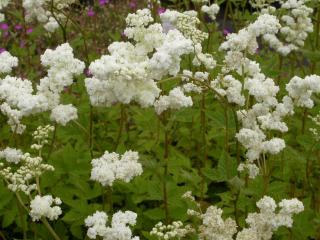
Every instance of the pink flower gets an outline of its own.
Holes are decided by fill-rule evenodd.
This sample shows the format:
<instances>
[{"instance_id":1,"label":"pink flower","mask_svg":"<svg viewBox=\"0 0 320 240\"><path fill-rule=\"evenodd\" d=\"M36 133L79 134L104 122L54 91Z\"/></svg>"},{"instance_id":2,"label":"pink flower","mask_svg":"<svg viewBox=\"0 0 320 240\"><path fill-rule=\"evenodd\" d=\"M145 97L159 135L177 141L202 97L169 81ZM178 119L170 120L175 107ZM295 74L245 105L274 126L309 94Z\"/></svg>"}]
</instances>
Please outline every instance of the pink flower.
<instances>
[{"instance_id":1,"label":"pink flower","mask_svg":"<svg viewBox=\"0 0 320 240\"><path fill-rule=\"evenodd\" d=\"M226 36L231 33L226 27L223 31L223 35Z\"/></svg>"},{"instance_id":2,"label":"pink flower","mask_svg":"<svg viewBox=\"0 0 320 240\"><path fill-rule=\"evenodd\" d=\"M6 51L6 49L4 48L0 48L0 54Z\"/></svg>"},{"instance_id":3,"label":"pink flower","mask_svg":"<svg viewBox=\"0 0 320 240\"><path fill-rule=\"evenodd\" d=\"M28 35L29 34L33 32L33 29L32 28L28 28L26 31Z\"/></svg>"},{"instance_id":4,"label":"pink flower","mask_svg":"<svg viewBox=\"0 0 320 240\"><path fill-rule=\"evenodd\" d=\"M95 14L94 10L92 10L94 9L90 7L87 12L87 14L89 17L93 17Z\"/></svg>"},{"instance_id":5,"label":"pink flower","mask_svg":"<svg viewBox=\"0 0 320 240\"><path fill-rule=\"evenodd\" d=\"M162 7L159 7L157 10L157 11L159 15L166 12L166 9Z\"/></svg>"},{"instance_id":6,"label":"pink flower","mask_svg":"<svg viewBox=\"0 0 320 240\"><path fill-rule=\"evenodd\" d=\"M137 2L135 0L131 0L129 3L129 6L131 9L135 9L137 6Z\"/></svg>"},{"instance_id":7,"label":"pink flower","mask_svg":"<svg viewBox=\"0 0 320 240\"><path fill-rule=\"evenodd\" d=\"M1 23L0 25L0 29L5 31L9 29L9 27L7 23Z\"/></svg>"},{"instance_id":8,"label":"pink flower","mask_svg":"<svg viewBox=\"0 0 320 240\"><path fill-rule=\"evenodd\" d=\"M104 6L105 4L109 3L109 0L99 0L99 4L100 6Z\"/></svg>"},{"instance_id":9,"label":"pink flower","mask_svg":"<svg viewBox=\"0 0 320 240\"><path fill-rule=\"evenodd\" d=\"M20 30L24 27L22 25L18 24L16 25L15 26L16 31L17 30Z\"/></svg>"}]
</instances>

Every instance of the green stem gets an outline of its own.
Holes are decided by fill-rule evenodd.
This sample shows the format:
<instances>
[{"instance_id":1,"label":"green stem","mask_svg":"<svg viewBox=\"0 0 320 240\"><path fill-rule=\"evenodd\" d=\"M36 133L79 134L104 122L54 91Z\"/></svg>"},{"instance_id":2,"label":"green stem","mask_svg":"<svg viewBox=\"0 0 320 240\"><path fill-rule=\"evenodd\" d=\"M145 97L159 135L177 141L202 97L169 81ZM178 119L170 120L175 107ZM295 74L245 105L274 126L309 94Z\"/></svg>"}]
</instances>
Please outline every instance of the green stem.
<instances>
[{"instance_id":1,"label":"green stem","mask_svg":"<svg viewBox=\"0 0 320 240\"><path fill-rule=\"evenodd\" d=\"M89 122L89 146L91 158L93 158L93 108L90 104Z\"/></svg>"},{"instance_id":2,"label":"green stem","mask_svg":"<svg viewBox=\"0 0 320 240\"><path fill-rule=\"evenodd\" d=\"M307 108L305 108L303 114L302 119L301 134L304 135L305 131L306 120L308 115L308 111Z\"/></svg>"},{"instance_id":3,"label":"green stem","mask_svg":"<svg viewBox=\"0 0 320 240\"><path fill-rule=\"evenodd\" d=\"M125 106L121 104L120 117L118 133L117 137L115 141L114 148L113 146L114 151L116 151L120 143L121 138L123 131L125 120Z\"/></svg>"},{"instance_id":4,"label":"green stem","mask_svg":"<svg viewBox=\"0 0 320 240\"><path fill-rule=\"evenodd\" d=\"M201 107L201 122L202 140L203 158L202 168L206 168L207 164L208 157L207 154L206 134L206 114L205 109L206 111L205 98L205 93L202 94ZM203 200L205 192L204 193L205 183L205 178L200 168L201 178L201 199Z\"/></svg>"},{"instance_id":5,"label":"green stem","mask_svg":"<svg viewBox=\"0 0 320 240\"><path fill-rule=\"evenodd\" d=\"M17 201L18 212L19 210L19 216L23 232L23 239L26 240L27 238L26 226L25 222L23 218L23 214L22 209L19 203Z\"/></svg>"},{"instance_id":6,"label":"green stem","mask_svg":"<svg viewBox=\"0 0 320 240\"><path fill-rule=\"evenodd\" d=\"M239 225L239 221L238 208L238 204L240 193L240 191L238 191L235 196L234 205L234 212L235 220L238 227Z\"/></svg>"},{"instance_id":7,"label":"green stem","mask_svg":"<svg viewBox=\"0 0 320 240\"><path fill-rule=\"evenodd\" d=\"M230 169L229 148L229 123L228 114L228 110L227 105L224 109L225 128L225 149L226 159L227 173L227 177L230 178Z\"/></svg>"},{"instance_id":8,"label":"green stem","mask_svg":"<svg viewBox=\"0 0 320 240\"><path fill-rule=\"evenodd\" d=\"M56 233L49 223L45 218L42 218L41 221L45 226L54 238L56 240L61 240L60 238Z\"/></svg>"},{"instance_id":9,"label":"green stem","mask_svg":"<svg viewBox=\"0 0 320 240\"><path fill-rule=\"evenodd\" d=\"M319 42L320 28L320 7L318 7L317 10L317 20L315 30L315 49L318 50L319 50L320 40ZM314 74L317 64L317 61L314 61L311 67L311 73Z\"/></svg>"},{"instance_id":10,"label":"green stem","mask_svg":"<svg viewBox=\"0 0 320 240\"><path fill-rule=\"evenodd\" d=\"M236 140L236 153L237 165L241 164L240 163L240 148L239 141ZM236 111L234 109L233 111L234 118L236 129L236 133L238 133L240 129L239 124L239 123Z\"/></svg>"}]
</instances>

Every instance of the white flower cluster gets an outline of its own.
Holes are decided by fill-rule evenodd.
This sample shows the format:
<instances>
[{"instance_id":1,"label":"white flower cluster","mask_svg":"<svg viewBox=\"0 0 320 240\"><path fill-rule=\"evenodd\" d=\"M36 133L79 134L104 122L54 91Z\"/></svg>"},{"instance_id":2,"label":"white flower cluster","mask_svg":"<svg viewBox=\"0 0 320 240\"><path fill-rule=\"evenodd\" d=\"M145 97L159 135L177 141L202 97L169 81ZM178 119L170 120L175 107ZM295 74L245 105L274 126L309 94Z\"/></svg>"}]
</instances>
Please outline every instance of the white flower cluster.
<instances>
[{"instance_id":1,"label":"white flower cluster","mask_svg":"<svg viewBox=\"0 0 320 240\"><path fill-rule=\"evenodd\" d=\"M40 150L44 147L44 145L48 143L49 134L54 131L54 127L50 125L45 125L47 126L40 126L34 131L32 135L34 140L36 141L36 143L31 145L31 149Z\"/></svg>"},{"instance_id":2,"label":"white flower cluster","mask_svg":"<svg viewBox=\"0 0 320 240\"><path fill-rule=\"evenodd\" d=\"M235 221L228 217L225 221L222 217L222 213L223 213L222 209L218 208L215 206L211 206L209 207L208 207L205 213L200 215L200 217L202 220L202 224L199 228L200 233L199 234L199 238L202 240L214 240L216 239L231 240L233 239L233 235L237 232L237 226Z\"/></svg>"},{"instance_id":3,"label":"white flower cluster","mask_svg":"<svg viewBox=\"0 0 320 240\"><path fill-rule=\"evenodd\" d=\"M249 213L246 219L247 227L238 232L236 222L232 219L228 217L225 221L222 217L223 210L214 206L209 206L204 214L201 210L200 204L196 202L190 190L183 195L183 197L194 202L199 209L198 211L192 209L188 209L188 215L201 219L202 223L197 230L198 234L200 240L230 240L234 239L239 240L271 240L273 234L280 226L291 228L293 224L293 215L302 212L304 209L303 203L296 198L290 199L284 199L277 205L275 201L270 196L265 196L256 203L256 204L259 209L259 213ZM276 211L278 206L280 209Z\"/></svg>"},{"instance_id":4,"label":"white flower cluster","mask_svg":"<svg viewBox=\"0 0 320 240\"><path fill-rule=\"evenodd\" d=\"M248 60L245 56L248 54L255 54L258 46L257 38L263 35L268 34L276 34L279 30L281 26L278 19L276 17L269 14L263 14L258 17L256 21L248 25L247 27L242 29L237 33L228 34L225 42L221 44L220 49L228 52L225 57L226 68L222 71L226 72L229 70L236 70L241 73L243 66L250 70L250 66L245 66L248 65Z\"/></svg>"},{"instance_id":5,"label":"white flower cluster","mask_svg":"<svg viewBox=\"0 0 320 240\"><path fill-rule=\"evenodd\" d=\"M139 237L133 237L131 232L130 226L134 226L136 223L137 214L133 212L129 211L124 211L126 212L119 211L112 216L111 226L106 226L108 219L107 213L97 211L93 215L89 216L85 219L85 224L88 228L87 235L90 239L94 239L98 236L105 240L139 240Z\"/></svg>"},{"instance_id":6,"label":"white flower cluster","mask_svg":"<svg viewBox=\"0 0 320 240\"><path fill-rule=\"evenodd\" d=\"M286 90L287 90L289 95L292 99L294 104L299 107L311 108L315 105L311 97L313 93L320 93L320 76L316 75L310 75L308 76L307 76L303 79L297 76L293 77L290 81L286 86Z\"/></svg>"},{"instance_id":7,"label":"white flower cluster","mask_svg":"<svg viewBox=\"0 0 320 240\"><path fill-rule=\"evenodd\" d=\"M59 215L61 215L62 211L60 207L58 206L51 206L54 204L59 205L62 203L60 199L61 198L54 198L50 195L47 195L43 196L37 195L30 203L30 213L29 213L33 221L38 221L43 217L47 218L52 221L58 219Z\"/></svg>"},{"instance_id":8,"label":"white flower cluster","mask_svg":"<svg viewBox=\"0 0 320 240\"><path fill-rule=\"evenodd\" d=\"M283 133L288 131L287 124L282 120L287 116L293 114L295 105L309 108L313 107L312 93L320 93L320 77L315 75L308 76L304 79L295 76L287 85L288 96L284 96L282 101L278 101L277 96L279 88L272 79L265 76L261 71L259 64L249 59L248 56L255 53L258 47L257 37L269 34L277 34L281 28L279 21L275 16L265 13L263 13L252 23L237 33L229 34L226 41L220 45L220 49L226 51L222 73L210 83L212 88L219 96L225 97L228 102L245 108L237 111L238 119L243 126L236 136L237 140L247 149L246 157L247 161L238 167L238 171L246 171L252 179L259 173L258 168L254 165L254 161L259 160L262 153L264 161L266 159L265 154L278 154L285 146L284 140L279 138L270 136L267 138L266 131L278 131Z\"/></svg>"},{"instance_id":9,"label":"white flower cluster","mask_svg":"<svg viewBox=\"0 0 320 240\"><path fill-rule=\"evenodd\" d=\"M60 22L65 21L66 17L62 14L58 12L52 14L52 10L58 9L60 11L76 1L74 0L23 0L23 6L25 10L26 13L25 18L27 22L31 22L34 18L35 19L40 23L44 24L44 28L49 32L54 32L59 26L57 20Z\"/></svg>"},{"instance_id":10,"label":"white flower cluster","mask_svg":"<svg viewBox=\"0 0 320 240\"><path fill-rule=\"evenodd\" d=\"M200 21L197 17L197 12L195 11L188 11L181 13L177 11L173 10L166 10L165 12L160 15L161 20L164 27L165 31L167 31L171 29L178 29L186 38L191 39L194 44L199 44L208 37L208 33L202 31L198 29L197 25L199 25Z\"/></svg>"},{"instance_id":11,"label":"white flower cluster","mask_svg":"<svg viewBox=\"0 0 320 240\"><path fill-rule=\"evenodd\" d=\"M185 96L181 88L180 87L176 87L170 91L168 96L164 95L160 96L160 97L154 104L156 112L160 115L163 112L169 109L171 109L175 110L180 109L184 107L189 107L193 105L193 102L191 97L189 96Z\"/></svg>"},{"instance_id":12,"label":"white flower cluster","mask_svg":"<svg viewBox=\"0 0 320 240\"><path fill-rule=\"evenodd\" d=\"M36 189L36 184L33 184L32 181L46 171L53 171L54 169L52 165L42 163L42 157L31 157L29 153L25 153L21 158L19 162L19 166L16 170L10 166L5 167L3 163L0 166L0 176L4 178L8 185L7 187L13 192L20 191L24 192L28 195L31 191Z\"/></svg>"},{"instance_id":13,"label":"white flower cluster","mask_svg":"<svg viewBox=\"0 0 320 240\"><path fill-rule=\"evenodd\" d=\"M78 118L77 113L77 109L71 104L65 105L61 105L61 104L53 108L50 116L51 120L63 126L66 126L67 123Z\"/></svg>"},{"instance_id":14,"label":"white flower cluster","mask_svg":"<svg viewBox=\"0 0 320 240\"><path fill-rule=\"evenodd\" d=\"M20 134L24 131L25 127L20 121L24 117L38 113L52 110L56 107L60 110L66 111L58 113L55 111L52 116L53 120L58 120L59 123L65 124L67 120L71 120L75 118L75 110L68 105L68 107L58 107L60 103L60 95L66 86L70 86L73 82L73 78L83 72L84 67L84 63L74 58L73 51L69 44L66 43L59 46L54 50L46 50L44 54L41 57L41 62L43 66L48 67L48 75L40 80L40 83L36 86L37 90L35 94L31 81L15 77L7 76L3 79L0 79L0 101L3 101L0 106L1 112L8 117L8 123L13 131ZM6 65L12 66L14 61L10 58L7 58L8 62Z\"/></svg>"},{"instance_id":15,"label":"white flower cluster","mask_svg":"<svg viewBox=\"0 0 320 240\"><path fill-rule=\"evenodd\" d=\"M220 96L225 96L227 99L229 103L233 103L238 105L240 106L244 106L245 102L245 97L241 94L243 85L242 84L239 80L235 79L232 75L227 75L223 76L219 76L215 79L211 81L211 88L215 90Z\"/></svg>"},{"instance_id":16,"label":"white flower cluster","mask_svg":"<svg viewBox=\"0 0 320 240\"><path fill-rule=\"evenodd\" d=\"M312 15L313 9L308 7L305 5L308 0L287 0L282 2L281 7L278 11L273 7L269 7L262 12L268 12L279 15L282 12L286 12L280 17L281 23L280 36L270 33L264 34L263 39L273 48L279 53L284 56L286 56L291 52L299 49L304 46L304 43L309 33L313 32ZM281 39L285 39L282 41Z\"/></svg>"},{"instance_id":17,"label":"white flower cluster","mask_svg":"<svg viewBox=\"0 0 320 240\"><path fill-rule=\"evenodd\" d=\"M156 84L155 80L160 79L168 74L174 76L179 72L180 66L181 56L185 54L191 53L193 49L191 40L186 39L178 30L174 29L164 33L163 27L159 23L154 23L149 9L143 9L134 14L129 14L126 20L127 26L124 32L127 37L134 42L114 42L108 48L110 55L105 55L90 64L90 71L94 77L85 79L85 83L92 106L109 106L114 103L120 102L126 104L134 101L138 103L143 107L152 106L161 91Z\"/></svg>"},{"instance_id":18,"label":"white flower cluster","mask_svg":"<svg viewBox=\"0 0 320 240\"><path fill-rule=\"evenodd\" d=\"M211 4L210 6L204 5L201 7L201 11L207 14L211 19L212 20L214 21L215 20L218 13L220 9L219 5L215 4Z\"/></svg>"},{"instance_id":19,"label":"white flower cluster","mask_svg":"<svg viewBox=\"0 0 320 240\"><path fill-rule=\"evenodd\" d=\"M42 175L46 171L53 171L54 167L48 164L43 163L43 160L41 156L41 150L44 145L48 142L47 140L49 132L53 130L51 126L46 126L44 127L38 127L37 129L33 134L34 139L37 143L31 145L31 148L39 151L39 155L33 158L30 153L24 153L20 150L9 148L8 147L2 151L0 151L0 159L5 159L8 164L0 163L0 176L4 178L6 182L9 189L14 192L18 191L22 191L28 195L32 191L36 189L37 187L35 183L33 183L34 179ZM14 163L14 166L9 165Z\"/></svg>"},{"instance_id":20,"label":"white flower cluster","mask_svg":"<svg viewBox=\"0 0 320 240\"><path fill-rule=\"evenodd\" d=\"M240 163L237 169L240 172L245 172L247 173L249 178L254 179L259 173L259 168L254 164L247 160L245 163Z\"/></svg>"},{"instance_id":21,"label":"white flower cluster","mask_svg":"<svg viewBox=\"0 0 320 240\"><path fill-rule=\"evenodd\" d=\"M21 150L8 147L1 151L0 152L0 159L4 159L9 163L13 163L18 164L22 158L23 156L23 154Z\"/></svg>"},{"instance_id":22,"label":"white flower cluster","mask_svg":"<svg viewBox=\"0 0 320 240\"><path fill-rule=\"evenodd\" d=\"M285 199L281 201L278 205L281 209L276 213L277 204L275 202L271 197L265 196L257 202L257 206L261 212L257 213L250 213L246 219L246 223L250 226L247 228L245 228L237 234L236 240L260 239L267 240L271 240L273 234L278 228L282 226L286 227L291 228L293 223L292 215L302 212L304 209L302 202L295 198L289 200Z\"/></svg>"},{"instance_id":23,"label":"white flower cluster","mask_svg":"<svg viewBox=\"0 0 320 240\"><path fill-rule=\"evenodd\" d=\"M9 73L13 70L11 69L18 66L18 60L17 58L12 56L9 52L5 51L1 53L0 54L0 73Z\"/></svg>"},{"instance_id":24,"label":"white flower cluster","mask_svg":"<svg viewBox=\"0 0 320 240\"><path fill-rule=\"evenodd\" d=\"M242 107L246 106L246 109L237 111L238 119L242 125L242 129L235 135L237 139L247 150L246 156L248 160L239 166L238 171L247 171L252 179L258 174L259 170L254 164L254 160L259 160L261 154L277 154L285 147L285 143L283 139L277 138L272 138L268 139L263 131L272 130L283 132L289 131L287 125L283 122L283 118L288 115L293 113L293 104L291 98L287 96L283 97L282 103L279 103L276 96L280 89L271 78L267 78L261 71L259 64L247 58L247 54L254 54L258 48L257 37L267 34L276 34L280 28L279 20L274 16L267 14L262 14L252 23L237 33L229 34L226 41L220 47L220 49L227 51L224 61L225 65L222 70L223 75L219 75L216 79L211 82L211 86L220 96L225 96L228 102ZM241 81L235 78L233 70L236 74L241 76ZM252 104L251 109L247 107Z\"/></svg>"},{"instance_id":25,"label":"white flower cluster","mask_svg":"<svg viewBox=\"0 0 320 240\"><path fill-rule=\"evenodd\" d=\"M246 148L248 149L246 155L248 159L251 163L255 160L258 159L261 153L278 154L281 150L285 148L285 143L283 139L277 138L276 137L266 141L266 137L264 133L261 131L244 128L242 128L236 135L237 140Z\"/></svg>"},{"instance_id":26,"label":"white flower cluster","mask_svg":"<svg viewBox=\"0 0 320 240\"><path fill-rule=\"evenodd\" d=\"M155 236L159 239L167 240L170 239L180 239L185 237L190 233L194 232L194 229L189 225L184 226L182 222L180 221L176 221L169 225L165 225L161 222L157 223L150 233L150 234Z\"/></svg>"},{"instance_id":27,"label":"white flower cluster","mask_svg":"<svg viewBox=\"0 0 320 240\"><path fill-rule=\"evenodd\" d=\"M125 182L130 182L133 178L133 177L141 175L143 171L141 164L138 161L139 157L137 152L129 150L124 153L120 159L120 155L114 152L110 154L107 150L102 157L92 160L91 165L92 163L91 178L89 179L100 182L104 186L112 186L115 180L121 180Z\"/></svg>"},{"instance_id":28,"label":"white flower cluster","mask_svg":"<svg viewBox=\"0 0 320 240\"><path fill-rule=\"evenodd\" d=\"M187 11L182 13L172 10L168 10L160 15L160 16L164 30L168 31L172 29L178 29L185 37L193 42L195 56L192 62L194 66L198 67L202 64L206 69L211 70L216 66L216 62L211 54L202 52L202 47L201 43L208 38L208 34L198 29L197 25L201 22L197 17L197 12L193 11Z\"/></svg>"}]
</instances>

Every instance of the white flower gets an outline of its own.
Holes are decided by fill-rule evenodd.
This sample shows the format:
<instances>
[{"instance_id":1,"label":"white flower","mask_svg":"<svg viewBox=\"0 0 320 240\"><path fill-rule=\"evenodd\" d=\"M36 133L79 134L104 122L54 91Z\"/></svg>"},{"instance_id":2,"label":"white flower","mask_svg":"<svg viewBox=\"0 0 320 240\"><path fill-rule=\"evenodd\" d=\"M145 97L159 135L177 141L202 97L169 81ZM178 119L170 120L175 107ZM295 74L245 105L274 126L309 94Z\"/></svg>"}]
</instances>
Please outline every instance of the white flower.
<instances>
[{"instance_id":1,"label":"white flower","mask_svg":"<svg viewBox=\"0 0 320 240\"><path fill-rule=\"evenodd\" d=\"M134 226L136 223L137 214L133 212L129 211L124 212L120 211L116 212L112 217L111 226L106 226L108 218L106 213L98 211L91 216L88 216L85 220L85 224L88 228L87 235L90 239L94 239L98 236L102 237L105 240L139 240L139 237L133 237L132 232L129 226Z\"/></svg>"},{"instance_id":2,"label":"white flower","mask_svg":"<svg viewBox=\"0 0 320 240\"><path fill-rule=\"evenodd\" d=\"M262 144L263 151L275 155L273 154L277 154L285 148L285 143L283 139L277 138L272 138L272 139L268 141L264 141Z\"/></svg>"},{"instance_id":3,"label":"white flower","mask_svg":"<svg viewBox=\"0 0 320 240\"><path fill-rule=\"evenodd\" d=\"M78 118L77 113L77 109L71 104L67 104L69 105L59 105L55 107L52 111L50 116L51 120L56 122L64 126L69 122Z\"/></svg>"},{"instance_id":4,"label":"white flower","mask_svg":"<svg viewBox=\"0 0 320 240\"><path fill-rule=\"evenodd\" d=\"M3 149L5 150L0 151L0 159L6 159L7 162L12 163L18 164L23 156L23 154L21 150L7 147L7 148Z\"/></svg>"},{"instance_id":5,"label":"white flower","mask_svg":"<svg viewBox=\"0 0 320 240\"><path fill-rule=\"evenodd\" d=\"M199 235L201 240L202 239L211 240L222 239L227 240L231 240L233 239L233 235L237 232L237 226L235 221L230 218L229 218L225 220L222 219L222 213L223 211L221 209L214 206L210 206L206 211L205 213L201 215L202 220L202 224L199 229L200 231Z\"/></svg>"},{"instance_id":6,"label":"white flower","mask_svg":"<svg viewBox=\"0 0 320 240\"><path fill-rule=\"evenodd\" d=\"M130 182L135 176L141 175L143 170L141 165L138 161L139 157L137 152L134 152L130 150L124 153L120 158L119 154L115 153L109 153L107 150L101 158L93 159L91 163L92 163L91 180L98 181L104 186L112 186L115 180L121 180L126 182Z\"/></svg>"},{"instance_id":7,"label":"white flower","mask_svg":"<svg viewBox=\"0 0 320 240\"><path fill-rule=\"evenodd\" d=\"M5 51L1 53L0 54L0 73L9 73L11 72L13 67L17 67L18 65L18 60L17 58L12 56L9 52Z\"/></svg>"},{"instance_id":8,"label":"white flower","mask_svg":"<svg viewBox=\"0 0 320 240\"><path fill-rule=\"evenodd\" d=\"M259 173L259 169L256 165L256 164L249 162L251 161L247 161L244 163L240 163L237 169L239 172L243 172L244 171L248 173L248 177L252 179L254 179Z\"/></svg>"},{"instance_id":9,"label":"white flower","mask_svg":"<svg viewBox=\"0 0 320 240\"><path fill-rule=\"evenodd\" d=\"M184 107L189 107L193 105L193 102L191 97L190 96L186 97L181 89L182 88L177 87L170 91L168 96L162 96L155 102L154 106L157 113L159 115L164 111L168 109L180 109Z\"/></svg>"},{"instance_id":10,"label":"white flower","mask_svg":"<svg viewBox=\"0 0 320 240\"><path fill-rule=\"evenodd\" d=\"M307 76L303 79L299 77L296 76L291 79L287 85L286 83L286 90L288 91L289 97L291 97L295 105L296 105L300 107L312 108L314 104L313 100L311 98L312 94L315 93L319 93L320 91L320 76L316 75L310 75L308 76Z\"/></svg>"},{"instance_id":11,"label":"white flower","mask_svg":"<svg viewBox=\"0 0 320 240\"><path fill-rule=\"evenodd\" d=\"M61 204L61 200L59 198L55 198L55 200L51 195L41 196L37 195L30 203L30 217L31 215L33 221L37 221L44 217L48 218L50 220L57 220L60 214L61 215L62 213L61 208L58 206L51 206L54 204L59 205Z\"/></svg>"},{"instance_id":12,"label":"white flower","mask_svg":"<svg viewBox=\"0 0 320 240\"><path fill-rule=\"evenodd\" d=\"M280 211L276 213L277 204L270 196L265 196L257 202L257 206L261 211L258 213L250 213L246 219L246 223L250 226L237 234L237 240L249 240L258 239L271 240L274 232L281 226L292 227L293 220L292 219L293 214L300 213L304 209L303 205L299 200L295 199L288 200L284 199L279 203Z\"/></svg>"},{"instance_id":13,"label":"white flower","mask_svg":"<svg viewBox=\"0 0 320 240\"><path fill-rule=\"evenodd\" d=\"M217 19L216 18L216 14L217 15L220 9L218 5L216 4L211 4L210 6L204 5L201 7L201 11L207 14L208 14L209 17L213 20Z\"/></svg>"}]
</instances>

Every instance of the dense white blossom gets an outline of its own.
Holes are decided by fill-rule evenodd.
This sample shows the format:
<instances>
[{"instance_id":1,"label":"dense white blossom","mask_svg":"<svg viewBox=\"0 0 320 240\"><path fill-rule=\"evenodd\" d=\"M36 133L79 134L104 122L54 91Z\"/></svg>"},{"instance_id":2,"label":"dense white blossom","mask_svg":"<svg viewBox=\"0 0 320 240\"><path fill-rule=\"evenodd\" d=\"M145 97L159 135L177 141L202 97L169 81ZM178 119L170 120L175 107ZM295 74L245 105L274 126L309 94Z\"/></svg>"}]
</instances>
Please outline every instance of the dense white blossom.
<instances>
[{"instance_id":1,"label":"dense white blossom","mask_svg":"<svg viewBox=\"0 0 320 240\"><path fill-rule=\"evenodd\" d=\"M310 75L308 76L307 76L303 79L297 76L293 77L286 86L286 89L288 92L289 97L291 97L295 105L299 106L300 107L311 108L315 105L311 97L313 93L319 93L320 91L320 76L316 75Z\"/></svg>"},{"instance_id":2,"label":"dense white blossom","mask_svg":"<svg viewBox=\"0 0 320 240\"><path fill-rule=\"evenodd\" d=\"M243 128L236 135L237 140L247 149L248 149L246 155L250 162L259 159L260 154L263 153L277 154L285 148L285 143L283 139L277 138L273 138L269 140L266 140L266 137L264 133L260 130L255 130Z\"/></svg>"},{"instance_id":3,"label":"dense white blossom","mask_svg":"<svg viewBox=\"0 0 320 240\"><path fill-rule=\"evenodd\" d=\"M102 157L92 160L92 164L91 179L92 180L100 182L104 186L112 186L115 180L121 180L125 182L130 182L134 177L142 174L143 170L141 165L138 161L139 157L137 152L134 152L130 150L126 151L120 158L120 155L116 153L109 153L107 150Z\"/></svg>"},{"instance_id":4,"label":"dense white blossom","mask_svg":"<svg viewBox=\"0 0 320 240\"><path fill-rule=\"evenodd\" d=\"M84 69L84 63L79 60L74 58L73 51L69 44L66 43L59 46L54 50L48 49L41 57L41 61L42 65L48 68L48 75L41 79L35 90L30 80L7 76L3 79L0 79L0 101L1 99L0 111L8 117L8 123L13 131L20 134L24 131L25 127L20 121L24 117L51 110L58 106L60 102L60 95L66 86L70 86L73 82L73 78L81 74ZM53 114L53 116L57 116L57 114Z\"/></svg>"},{"instance_id":5,"label":"dense white blossom","mask_svg":"<svg viewBox=\"0 0 320 240\"><path fill-rule=\"evenodd\" d=\"M160 114L165 111L169 109L177 110L178 109L185 107L189 107L193 105L193 102L191 97L189 96L185 96L181 88L177 87L178 88L175 88L170 91L168 96L162 95L154 104L157 114Z\"/></svg>"},{"instance_id":6,"label":"dense white blossom","mask_svg":"<svg viewBox=\"0 0 320 240\"><path fill-rule=\"evenodd\" d=\"M23 156L23 154L21 150L8 147L1 151L0 152L0 159L5 159L7 162L12 163L18 164Z\"/></svg>"},{"instance_id":7,"label":"dense white blossom","mask_svg":"<svg viewBox=\"0 0 320 240\"><path fill-rule=\"evenodd\" d=\"M0 54L0 73L9 73L13 70L11 69L18 66L18 59L10 54L9 52L5 51L1 53Z\"/></svg>"},{"instance_id":8,"label":"dense white blossom","mask_svg":"<svg viewBox=\"0 0 320 240\"><path fill-rule=\"evenodd\" d=\"M67 104L69 105L59 105L55 107L52 111L50 116L51 120L52 120L64 126L69 122L78 118L77 113L77 109L71 104Z\"/></svg>"},{"instance_id":9,"label":"dense white blossom","mask_svg":"<svg viewBox=\"0 0 320 240\"><path fill-rule=\"evenodd\" d=\"M281 20L281 28L279 34L271 33L267 33L263 35L263 39L273 48L279 53L284 56L286 56L291 52L299 49L304 46L304 43L309 33L313 32L313 26L311 17L312 15L313 9L305 5L306 0L289 0L285 1L279 1L282 3L279 11L278 12L272 7L267 8L262 11L267 12L274 14L280 15L279 19Z\"/></svg>"},{"instance_id":10,"label":"dense white blossom","mask_svg":"<svg viewBox=\"0 0 320 240\"><path fill-rule=\"evenodd\" d=\"M218 15L219 9L220 11L219 5L215 4L211 4L210 6L204 5L201 7L201 11L207 14L208 14L209 17L213 20L217 19L216 18L217 13Z\"/></svg>"},{"instance_id":11,"label":"dense white blossom","mask_svg":"<svg viewBox=\"0 0 320 240\"><path fill-rule=\"evenodd\" d=\"M62 209L58 206L51 206L54 204L58 205L62 204L60 198L54 198L50 195L43 196L37 195L30 203L30 215L33 221L38 221L43 217L47 218L50 220L57 220L60 214L61 215L62 213Z\"/></svg>"},{"instance_id":12,"label":"dense white blossom","mask_svg":"<svg viewBox=\"0 0 320 240\"><path fill-rule=\"evenodd\" d=\"M259 213L251 213L247 216L246 221L249 227L244 229L237 234L237 240L248 240L252 239L271 240L274 232L281 226L292 227L293 220L292 219L293 214L298 214L304 210L303 204L297 199L293 199L289 200L285 199L281 201L278 205L281 209L276 213L277 206L276 202L270 196L265 196L259 200L256 204L260 211Z\"/></svg>"},{"instance_id":13,"label":"dense white blossom","mask_svg":"<svg viewBox=\"0 0 320 240\"><path fill-rule=\"evenodd\" d=\"M111 226L106 226L108 219L107 214L103 212L97 211L93 215L89 216L85 219L85 224L88 228L87 235L90 239L94 239L98 236L102 237L103 240L139 240L139 237L132 236L132 232L129 226L134 226L136 223L137 214L133 212L129 211L124 211L126 212L119 211L112 215Z\"/></svg>"},{"instance_id":14,"label":"dense white blossom","mask_svg":"<svg viewBox=\"0 0 320 240\"><path fill-rule=\"evenodd\" d=\"M114 103L120 102L126 104L128 104L134 101L138 103L143 107L152 106L155 100L159 95L161 91L155 82L168 74L174 76L180 71L180 62L183 55L193 52L192 42L183 36L182 33L175 29L165 32L160 24L154 23L149 9L143 9L134 14L129 14L126 20L127 26L124 32L127 37L134 42L114 42L108 48L110 54L102 56L101 58L91 63L89 69L94 76L85 80L86 87L92 106L109 106Z\"/></svg>"},{"instance_id":15,"label":"dense white blossom","mask_svg":"<svg viewBox=\"0 0 320 240\"><path fill-rule=\"evenodd\" d=\"M228 217L225 221L222 217L222 209L218 208L215 206L211 206L209 207L208 207L205 213L201 215L202 223L202 224L199 228L200 233L199 234L200 239L203 240L214 240L218 239L225 240L231 240L233 239L233 235L237 232L237 226L235 221Z\"/></svg>"}]
</instances>

